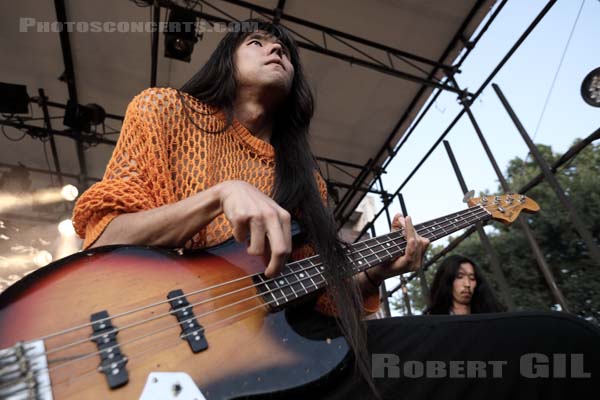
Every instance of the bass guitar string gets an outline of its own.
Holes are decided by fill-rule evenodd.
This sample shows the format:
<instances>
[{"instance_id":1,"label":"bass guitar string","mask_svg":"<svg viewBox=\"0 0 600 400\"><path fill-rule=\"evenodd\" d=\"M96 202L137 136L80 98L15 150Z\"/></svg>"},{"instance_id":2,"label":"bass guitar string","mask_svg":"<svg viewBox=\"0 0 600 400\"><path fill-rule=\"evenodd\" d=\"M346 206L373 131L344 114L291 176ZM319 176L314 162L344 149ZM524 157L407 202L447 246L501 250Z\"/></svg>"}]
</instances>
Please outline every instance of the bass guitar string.
<instances>
[{"instance_id":1,"label":"bass guitar string","mask_svg":"<svg viewBox=\"0 0 600 400\"><path fill-rule=\"evenodd\" d=\"M266 307L274 303L278 304L280 300L284 299L285 295L280 298L276 298L273 296L274 300L266 303L262 303L252 308L233 315L215 322L201 329L191 332L186 335L180 335L179 338L184 338L189 335L196 333L201 330L204 331L208 328L212 328L214 326L242 315L259 309L259 308ZM84 358L88 358L88 356L84 356L83 358L74 359L55 367L50 368L49 371L50 371L56 368L61 367L65 364L69 364L75 361L80 361ZM83 375L88 375L97 371L95 368L94 370L90 371ZM127 360L127 358L120 362L115 363L118 364L124 362L133 357L131 355ZM317 274L310 276L313 277L317 276L321 274L317 268ZM129 341L129 342L121 344L121 346L132 343L134 340ZM97 352L93 355L99 354L101 352ZM173 327L181 324L177 324L170 327ZM374 245L367 250L375 247ZM160 332L155 332L152 334L156 334ZM145 338L150 335L144 335ZM141 354L139 352L133 355ZM273 292L273 290L269 290L269 292ZM211 312L215 312L218 310L214 310ZM137 341L141 338L136 338ZM45 369L40 369L41 372ZM404 242L401 246L407 242ZM116 345L115 348L120 345ZM70 382L73 379L69 379ZM309 279L308 277L304 279ZM252 297L257 297L256 295ZM164 329L159 330L163 331ZM313 267L316 268L317 266ZM180 343L179 341L176 342ZM107 349L103 350L106 351Z\"/></svg>"},{"instance_id":2,"label":"bass guitar string","mask_svg":"<svg viewBox=\"0 0 600 400\"><path fill-rule=\"evenodd\" d=\"M217 321L203 329L202 330L207 328L237 317L238 316L262 307L266 305L270 305L274 303L279 303L279 299L280 300L284 299L285 295L282 291L283 296L267 303L262 303L252 309L244 311L239 314L235 314L226 318L222 320ZM178 324L170 326L166 328L161 329L133 339L125 343L118 345L112 347L124 346L132 343L145 337L151 336L158 333L162 332L162 331L187 322L189 322L193 319L191 317L190 319L183 321ZM251 299L262 296L262 293L248 298L244 299L232 304L227 305L215 310L212 310L206 313L199 316L200 317L205 316L232 306ZM50 370L57 369L77 361L81 361L94 355L100 354L100 352L95 352L69 361L57 366L49 368ZM185 338L186 336L195 334L200 333L201 329L191 332L186 335L181 335L179 336ZM310 279L317 276L321 275L317 268L318 273L303 279L304 280ZM268 292L271 293L275 291L270 289ZM107 351L108 349L102 350Z\"/></svg>"},{"instance_id":3,"label":"bass guitar string","mask_svg":"<svg viewBox=\"0 0 600 400\"><path fill-rule=\"evenodd\" d=\"M90 356L95 355L100 353L101 352L96 352L96 353L81 357L78 358L62 364L52 368L57 368L66 364L69 364L76 361L79 361ZM202 316L210 314L210 313L219 311L223 309L227 308L227 306L224 306L217 310L214 310L210 312L203 314ZM321 275L318 273L314 275L311 275L307 278L303 279L305 280L309 279L313 277ZM238 304L241 302L249 300L250 299L243 299L239 301L236 304ZM185 323L190 321L191 319L183 321L179 324ZM149 334L143 336L145 337L153 335L151 334L153 333L149 333ZM255 298L260 296L263 294L258 295L252 297ZM271 293L275 290L270 290L267 292ZM285 293L282 292L282 293L285 298ZM231 306L236 305L232 304L228 306ZM281 299L277 299L277 303L279 300ZM261 304L262 307L265 304ZM198 333L196 332L192 332L192 334L194 333ZM137 338L137 340L138 340L142 338ZM133 342L135 340L133 340L129 342ZM167 314L165 315L169 315L171 314ZM318 266L319 265L315 266L318 267ZM87 342L87 340L84 341ZM371 246L374 247L376 246ZM373 254L369 255L370 256Z\"/></svg>"},{"instance_id":4,"label":"bass guitar string","mask_svg":"<svg viewBox=\"0 0 600 400\"><path fill-rule=\"evenodd\" d=\"M285 294L282 289L290 287L294 292L293 284L308 280L318 276L324 277L322 273L310 276L285 285L277 285L278 287L274 289L270 289L267 283L271 283L284 277L296 274L298 272L306 272L312 268L318 268L323 264L319 263L307 268L301 267L300 269L278 277L255 284L246 286L220 295L215 297L191 304L188 307L198 306L245 290L249 290L263 286L267 287L268 291L264 291L248 298L240 300L240 302L250 300L254 298L262 296L266 293L271 293L276 290L281 290L285 298ZM172 315L171 311L142 320L137 321L119 328L116 327L112 330L76 341L47 351L45 355L49 355L64 349L96 339L108 334L115 333L149 322ZM388 253L392 258L402 253L402 249L391 252L389 248L384 248L376 252L372 251L373 248L389 243L394 242L394 239L379 242L375 245L357 251L362 253L366 250L371 250L371 254L361 256L365 261L367 257L375 255L384 252ZM397 244L397 247L403 247L407 242L403 241ZM190 322L193 318L179 322L182 324ZM223 307L211 311L214 312L221 311ZM256 275L245 276L244 279L248 279ZM236 305L238 302L227 305L230 306ZM184 294L182 297L190 294ZM422 230L430 228L422 228Z\"/></svg>"},{"instance_id":5,"label":"bass guitar string","mask_svg":"<svg viewBox=\"0 0 600 400\"><path fill-rule=\"evenodd\" d=\"M154 303L129 310L96 321L93 323L100 323L112 320L138 312L167 303L170 301L180 299L186 296L192 296L210 290L216 289L223 286L235 283L248 278L248 276L244 276L230 281L221 283L213 286L184 294L171 299L163 300ZM25 345L35 341L44 340L91 326L93 322L86 322L79 325L59 331L34 339L24 342ZM481 206L475 206L462 211L465 215L484 210ZM319 257L319 255L315 255L304 259L285 264L290 268L294 265ZM369 238L356 243L353 245L356 246L377 238ZM431 221L421 224L421 229L430 229L425 225L433 221ZM396 233L401 234L398 230L387 235L390 237ZM250 275L254 277L260 275L260 273ZM286 276L295 273L295 270L290 273L286 274ZM437 220L434 220L433 226ZM269 282L273 281L273 277ZM448 216L439 218L446 218Z\"/></svg>"}]
</instances>

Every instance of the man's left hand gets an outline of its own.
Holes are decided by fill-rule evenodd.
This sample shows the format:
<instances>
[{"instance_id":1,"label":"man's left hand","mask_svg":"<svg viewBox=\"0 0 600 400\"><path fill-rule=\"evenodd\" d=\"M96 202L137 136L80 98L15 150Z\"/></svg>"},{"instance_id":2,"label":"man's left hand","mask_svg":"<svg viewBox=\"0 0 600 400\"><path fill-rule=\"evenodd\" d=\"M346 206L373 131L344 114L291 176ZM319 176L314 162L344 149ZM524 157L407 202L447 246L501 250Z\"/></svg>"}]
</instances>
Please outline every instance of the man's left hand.
<instances>
[{"instance_id":1,"label":"man's left hand","mask_svg":"<svg viewBox=\"0 0 600 400\"><path fill-rule=\"evenodd\" d=\"M370 277L378 283L388 278L409 272L416 271L421 267L424 254L430 242L428 239L418 235L414 227L410 216L404 217L399 214L395 214L392 224L392 231L397 231L403 229L404 236L407 242L405 251L403 255L387 263L382 264L373 268L368 271Z\"/></svg>"}]
</instances>

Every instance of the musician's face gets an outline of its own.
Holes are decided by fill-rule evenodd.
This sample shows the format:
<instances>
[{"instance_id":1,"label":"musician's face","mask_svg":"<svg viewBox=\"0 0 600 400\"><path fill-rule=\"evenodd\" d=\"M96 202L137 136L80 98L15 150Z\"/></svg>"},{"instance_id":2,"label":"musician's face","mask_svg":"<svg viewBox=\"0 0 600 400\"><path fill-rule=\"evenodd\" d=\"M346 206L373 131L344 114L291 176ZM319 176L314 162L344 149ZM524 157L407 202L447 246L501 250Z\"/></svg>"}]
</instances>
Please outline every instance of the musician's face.
<instances>
[{"instance_id":1,"label":"musician's face","mask_svg":"<svg viewBox=\"0 0 600 400\"><path fill-rule=\"evenodd\" d=\"M461 264L453 283L453 298L455 302L466 305L470 303L477 283L474 270L472 264L467 262Z\"/></svg>"},{"instance_id":2,"label":"musician's face","mask_svg":"<svg viewBox=\"0 0 600 400\"><path fill-rule=\"evenodd\" d=\"M259 31L251 34L246 37L236 50L234 58L236 81L239 88L270 88L269 92L279 96L285 97L289 92L292 84L294 73L294 68L290 61L288 51L278 39L263 32Z\"/></svg>"}]
</instances>

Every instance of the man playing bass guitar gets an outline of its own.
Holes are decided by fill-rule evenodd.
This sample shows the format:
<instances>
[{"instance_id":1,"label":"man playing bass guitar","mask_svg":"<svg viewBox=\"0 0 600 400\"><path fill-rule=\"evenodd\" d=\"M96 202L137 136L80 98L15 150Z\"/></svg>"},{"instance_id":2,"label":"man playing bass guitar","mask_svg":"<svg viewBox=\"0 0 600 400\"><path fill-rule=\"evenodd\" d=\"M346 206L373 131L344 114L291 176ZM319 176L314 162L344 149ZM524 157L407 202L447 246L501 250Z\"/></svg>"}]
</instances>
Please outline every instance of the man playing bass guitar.
<instances>
[{"instance_id":1,"label":"man playing bass guitar","mask_svg":"<svg viewBox=\"0 0 600 400\"><path fill-rule=\"evenodd\" d=\"M286 261L318 253L323 261L330 289L316 300L316 310L335 317L353 352L357 373L319 391L318 398L430 398L434 395L445 397L498 398L517 397L519 385L531 395L547 393L550 398L582 384L569 379L551 382L552 392L519 376L512 367L506 369L501 380L442 379L398 377L392 364L381 376L381 354L400 356L403 361L502 360L510 356L504 351L522 354L530 352L526 344L539 335L545 335L537 352L558 353L581 353L586 345L599 339L582 322L564 315L528 314L515 318L511 314L458 317L426 317L394 318L364 322L363 316L378 309L378 286L384 279L418 269L429 241L416 232L410 217L394 216L394 230L404 229L407 245L404 255L351 277L344 247L337 238L335 221L327 207L327 190L310 150L308 136L314 105L312 93L304 74L296 43L284 27L258 20L258 30L228 32L207 62L181 89L153 88L142 91L128 106L120 137L102 181L92 186L77 202L73 219L77 233L85 239L84 247L91 248L114 244L148 245L175 248L197 249L216 245L233 236L238 242L247 243L247 254L265 257L265 277L276 277ZM295 246L292 241L292 221L297 219L308 244ZM561 340L565 337L579 338L579 346L572 340ZM594 362L590 354L586 368Z\"/></svg>"}]
</instances>

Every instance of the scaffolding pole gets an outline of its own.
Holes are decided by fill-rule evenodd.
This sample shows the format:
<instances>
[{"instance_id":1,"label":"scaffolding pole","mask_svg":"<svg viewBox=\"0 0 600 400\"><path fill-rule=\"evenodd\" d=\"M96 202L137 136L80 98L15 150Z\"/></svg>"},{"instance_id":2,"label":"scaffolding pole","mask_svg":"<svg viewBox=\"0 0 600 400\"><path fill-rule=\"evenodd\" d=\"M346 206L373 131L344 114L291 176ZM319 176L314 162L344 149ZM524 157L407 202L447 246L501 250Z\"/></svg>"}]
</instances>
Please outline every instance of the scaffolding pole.
<instances>
[{"instance_id":1,"label":"scaffolding pole","mask_svg":"<svg viewBox=\"0 0 600 400\"><path fill-rule=\"evenodd\" d=\"M391 312L389 302L388 295L385 283L385 281L382 281L379 288L381 302L383 306L383 312L385 317L389 317L391 316ZM371 233L372 237L376 237L376 232L374 226L371 226Z\"/></svg>"},{"instance_id":2,"label":"scaffolding pole","mask_svg":"<svg viewBox=\"0 0 600 400\"><path fill-rule=\"evenodd\" d=\"M597 264L600 265L600 249L594 240L591 234L583 222L567 197L559 182L551 171L546 161L533 142L508 101L497 84L492 84L493 88L510 117L529 149L534 159L542 171L546 180L567 212L576 230L585 243L588 249L590 258Z\"/></svg>"},{"instance_id":3,"label":"scaffolding pole","mask_svg":"<svg viewBox=\"0 0 600 400\"><path fill-rule=\"evenodd\" d=\"M570 312L566 300L557 285L554 277L546 262L544 257L524 216L520 214L517 219L528 241L539 268L555 300L561 307L564 312ZM468 101L462 101L464 110L468 116L481 143L486 153L504 191L508 193L513 192L505 179L477 122L472 112Z\"/></svg>"},{"instance_id":4,"label":"scaffolding pole","mask_svg":"<svg viewBox=\"0 0 600 400\"><path fill-rule=\"evenodd\" d=\"M64 186L63 178L60 172L62 172L54 135L49 135L49 139L51 150L52 157L54 162L60 187ZM38 92L40 100L40 106L43 112L44 118L45 127L52 131L52 125L48 109L47 102L46 104L47 98L44 89L40 88L39 87Z\"/></svg>"},{"instance_id":5,"label":"scaffolding pole","mask_svg":"<svg viewBox=\"0 0 600 400\"><path fill-rule=\"evenodd\" d=\"M424 272L428 270L430 266L437 262L438 260L446 255L453 250L463 241L476 231L476 227L471 227L466 230L462 235L455 239L451 242L442 250L425 263L422 268ZM406 281L409 282L413 279L418 276L418 270L409 275ZM388 292L390 296L402 287L402 283L398 284L398 285Z\"/></svg>"},{"instance_id":6,"label":"scaffolding pole","mask_svg":"<svg viewBox=\"0 0 600 400\"><path fill-rule=\"evenodd\" d=\"M476 228L481 242L485 250L489 257L492 271L498 284L501 296L509 311L515 310L515 304L511 295L510 294L510 289L503 271L500 264L498 256L491 243L481 223L477 223ZM449 142L444 140L444 145L462 191L464 195L469 191L463 176Z\"/></svg>"},{"instance_id":7,"label":"scaffolding pole","mask_svg":"<svg viewBox=\"0 0 600 400\"><path fill-rule=\"evenodd\" d=\"M600 128L599 128L580 142L574 145L558 160L551 166L551 171L556 171L563 165L569 162L580 152L595 140L600 139ZM422 270L427 271L429 267L454 249L467 238L477 230L474 226L465 231L462 235L452 241L443 249L435 255L423 265ZM544 178L543 174L540 174L524 185L519 191L519 193L525 193L534 188L542 182ZM418 276L418 272L413 272L408 276L407 281L410 281ZM398 285L387 292L390 296L398 290L399 290L401 285ZM497 166L494 159L492 159L492 165ZM484 140L485 148L488 144Z\"/></svg>"},{"instance_id":8,"label":"scaffolding pole","mask_svg":"<svg viewBox=\"0 0 600 400\"><path fill-rule=\"evenodd\" d=\"M469 97L469 101L472 102L479 96L491 81L508 61L529 35L544 17L556 2L556 0L550 0L540 12L511 48L488 76L472 97ZM412 178L449 132L465 113L463 108L457 115L440 136L424 156L407 177L400 185L393 195L397 195ZM369 222L360 233L359 237L366 232L372 222ZM373 220L376 220L381 214L383 210L379 210L375 215ZM356 180L362 184L361 176ZM342 216L341 221L344 221L348 218Z\"/></svg>"},{"instance_id":9,"label":"scaffolding pole","mask_svg":"<svg viewBox=\"0 0 600 400\"><path fill-rule=\"evenodd\" d=\"M425 274L425 270L421 264L416 272L417 276L418 276L421 288L422 297L425 304L429 301L429 288ZM402 193L398 193L398 199L403 215L405 216L409 215L407 209ZM427 261L425 259L422 261Z\"/></svg>"},{"instance_id":10,"label":"scaffolding pole","mask_svg":"<svg viewBox=\"0 0 600 400\"><path fill-rule=\"evenodd\" d=\"M389 212L389 206L391 203L391 199L388 193L384 191L383 198L385 210L386 217L387 219L388 225L390 232L392 229L392 221L391 216ZM406 310L408 315L412 315L412 311L410 303L410 299L406 290L403 290L403 299ZM389 295L386 288L384 293L386 297L386 301L387 301L389 305ZM383 184L380 175L379 180L380 187L383 191ZM385 282L382 283L385 285ZM401 280L404 278L400 278Z\"/></svg>"}]
</instances>

